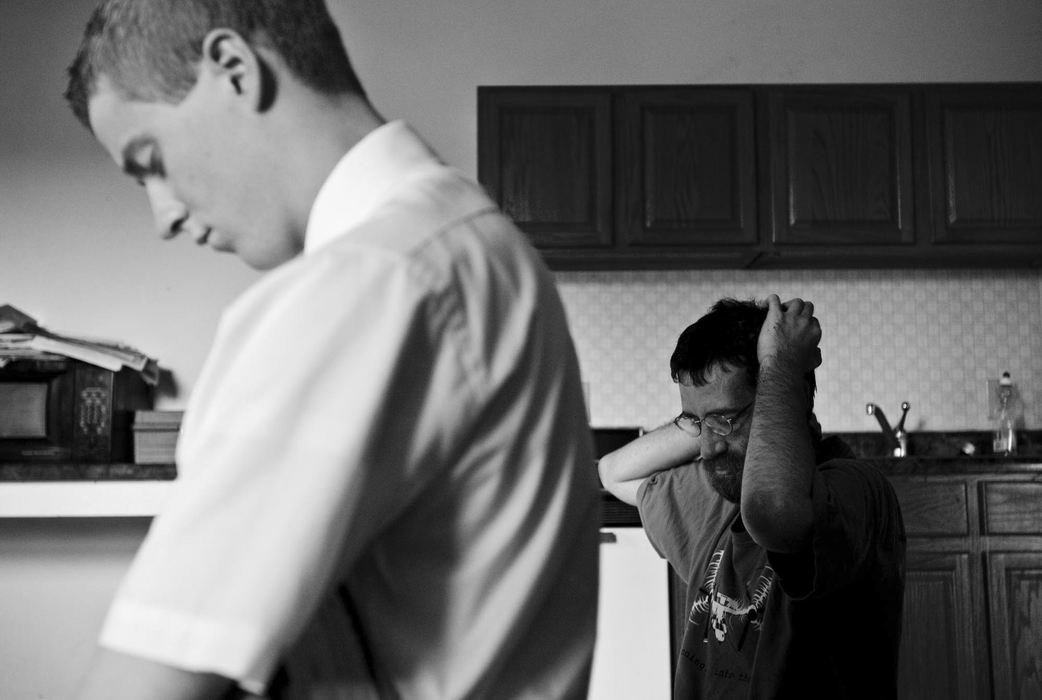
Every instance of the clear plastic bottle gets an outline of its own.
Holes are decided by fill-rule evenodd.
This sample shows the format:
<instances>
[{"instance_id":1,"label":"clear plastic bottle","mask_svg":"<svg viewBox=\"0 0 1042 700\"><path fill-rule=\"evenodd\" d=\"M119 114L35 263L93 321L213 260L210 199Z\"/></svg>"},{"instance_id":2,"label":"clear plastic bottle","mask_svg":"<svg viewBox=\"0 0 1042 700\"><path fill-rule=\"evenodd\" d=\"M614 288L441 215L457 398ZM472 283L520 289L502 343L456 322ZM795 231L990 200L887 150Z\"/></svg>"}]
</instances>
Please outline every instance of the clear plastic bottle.
<instances>
[{"instance_id":1,"label":"clear plastic bottle","mask_svg":"<svg viewBox=\"0 0 1042 700\"><path fill-rule=\"evenodd\" d=\"M999 382L998 391L998 409L996 413L993 441L993 453L1003 455L1011 455L1016 453L1017 448L1016 425L1016 409L1014 396L1013 385L1009 372L1004 372Z\"/></svg>"}]
</instances>

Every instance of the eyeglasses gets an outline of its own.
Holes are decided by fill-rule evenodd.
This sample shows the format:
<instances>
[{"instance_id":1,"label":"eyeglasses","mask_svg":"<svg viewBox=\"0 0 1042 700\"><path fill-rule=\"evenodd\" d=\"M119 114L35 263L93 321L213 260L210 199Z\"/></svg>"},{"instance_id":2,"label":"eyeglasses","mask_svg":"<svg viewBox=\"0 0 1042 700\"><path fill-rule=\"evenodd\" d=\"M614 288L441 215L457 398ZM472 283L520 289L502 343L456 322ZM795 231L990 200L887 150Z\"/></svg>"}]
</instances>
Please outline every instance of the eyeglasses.
<instances>
[{"instance_id":1,"label":"eyeglasses","mask_svg":"<svg viewBox=\"0 0 1042 700\"><path fill-rule=\"evenodd\" d=\"M730 435L734 428L733 423L755 403L751 402L730 417L718 414L710 414L701 419L687 413L682 413L673 420L674 425L686 433L696 437L701 435L703 425L717 435L724 436Z\"/></svg>"}]
</instances>

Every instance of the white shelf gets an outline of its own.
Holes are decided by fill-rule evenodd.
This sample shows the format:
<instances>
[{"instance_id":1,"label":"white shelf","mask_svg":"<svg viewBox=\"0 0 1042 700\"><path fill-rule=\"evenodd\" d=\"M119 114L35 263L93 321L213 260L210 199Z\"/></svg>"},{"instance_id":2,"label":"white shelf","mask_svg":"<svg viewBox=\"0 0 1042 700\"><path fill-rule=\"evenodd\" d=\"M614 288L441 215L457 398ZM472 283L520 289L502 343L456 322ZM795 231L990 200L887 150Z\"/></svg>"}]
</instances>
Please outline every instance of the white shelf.
<instances>
[{"instance_id":1,"label":"white shelf","mask_svg":"<svg viewBox=\"0 0 1042 700\"><path fill-rule=\"evenodd\" d=\"M36 517L43 518L66 517L127 517L154 516L160 512L175 482L171 481L138 480L134 481L57 481L35 482L0 482L0 517Z\"/></svg>"}]
</instances>

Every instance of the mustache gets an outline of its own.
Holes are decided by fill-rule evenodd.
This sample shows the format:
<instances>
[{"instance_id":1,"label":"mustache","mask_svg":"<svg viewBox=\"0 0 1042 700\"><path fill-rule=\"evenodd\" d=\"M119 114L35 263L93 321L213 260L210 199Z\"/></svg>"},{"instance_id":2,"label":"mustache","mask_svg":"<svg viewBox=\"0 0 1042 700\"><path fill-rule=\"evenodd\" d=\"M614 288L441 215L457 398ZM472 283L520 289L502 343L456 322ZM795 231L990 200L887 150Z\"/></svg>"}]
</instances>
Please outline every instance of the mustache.
<instances>
[{"instance_id":1,"label":"mustache","mask_svg":"<svg viewBox=\"0 0 1042 700\"><path fill-rule=\"evenodd\" d=\"M701 465L706 471L707 479L712 487L727 500L737 504L740 500L744 461L744 455L725 454L708 460L702 460Z\"/></svg>"},{"instance_id":2,"label":"mustache","mask_svg":"<svg viewBox=\"0 0 1042 700\"><path fill-rule=\"evenodd\" d=\"M740 471L744 465L744 455L738 455L731 453L727 453L708 459L703 459L699 460L704 467L712 471Z\"/></svg>"}]
</instances>

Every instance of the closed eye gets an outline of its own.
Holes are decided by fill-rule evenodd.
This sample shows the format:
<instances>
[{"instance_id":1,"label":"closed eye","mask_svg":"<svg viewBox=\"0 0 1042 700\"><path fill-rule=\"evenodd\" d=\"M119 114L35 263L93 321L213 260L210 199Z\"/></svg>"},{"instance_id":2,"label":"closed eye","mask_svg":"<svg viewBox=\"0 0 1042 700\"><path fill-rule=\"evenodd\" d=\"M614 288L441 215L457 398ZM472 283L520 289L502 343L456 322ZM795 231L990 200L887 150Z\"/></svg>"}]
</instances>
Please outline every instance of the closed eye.
<instances>
[{"instance_id":1,"label":"closed eye","mask_svg":"<svg viewBox=\"0 0 1042 700\"><path fill-rule=\"evenodd\" d=\"M754 402L751 402L745 406L729 416L728 419L730 421L734 421L747 412L750 407L752 407Z\"/></svg>"}]
</instances>

